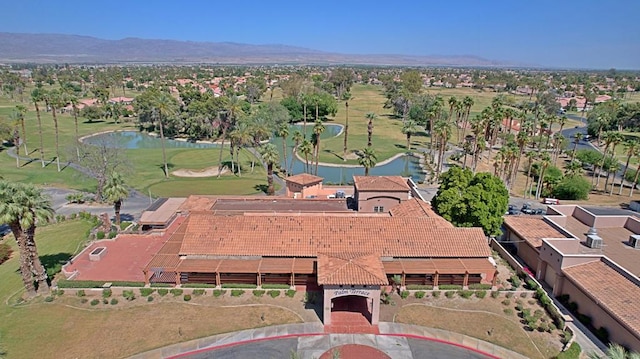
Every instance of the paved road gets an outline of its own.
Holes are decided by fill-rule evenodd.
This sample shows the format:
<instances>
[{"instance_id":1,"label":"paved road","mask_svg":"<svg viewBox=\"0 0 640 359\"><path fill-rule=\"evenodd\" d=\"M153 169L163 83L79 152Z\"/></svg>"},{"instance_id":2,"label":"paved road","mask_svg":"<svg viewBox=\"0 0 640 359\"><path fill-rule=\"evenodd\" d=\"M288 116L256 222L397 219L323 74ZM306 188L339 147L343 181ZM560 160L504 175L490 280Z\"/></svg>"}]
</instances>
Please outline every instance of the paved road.
<instances>
[{"instance_id":1,"label":"paved road","mask_svg":"<svg viewBox=\"0 0 640 359\"><path fill-rule=\"evenodd\" d=\"M180 355L180 358L199 359L214 359L275 358L290 358L294 352L301 358L317 358L332 347L332 340L330 335L266 340L220 348L189 355ZM460 347L436 341L399 337L364 335L349 335L349 337L360 337L363 342L369 341L373 347L384 352L392 358L415 359L447 359L451 358L470 359L484 359L492 357Z\"/></svg>"}]
</instances>

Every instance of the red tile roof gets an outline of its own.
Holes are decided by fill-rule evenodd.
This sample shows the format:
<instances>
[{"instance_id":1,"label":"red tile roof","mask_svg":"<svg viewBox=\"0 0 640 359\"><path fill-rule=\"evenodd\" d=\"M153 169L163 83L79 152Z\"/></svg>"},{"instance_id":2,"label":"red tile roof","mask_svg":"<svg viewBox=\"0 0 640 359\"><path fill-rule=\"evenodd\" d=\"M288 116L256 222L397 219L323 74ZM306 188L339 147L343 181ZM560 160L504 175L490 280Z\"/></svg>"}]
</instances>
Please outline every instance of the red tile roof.
<instances>
[{"instance_id":1,"label":"red tile roof","mask_svg":"<svg viewBox=\"0 0 640 359\"><path fill-rule=\"evenodd\" d=\"M407 192L411 189L404 178L400 176L353 176L355 189L359 191L400 191Z\"/></svg>"},{"instance_id":2,"label":"red tile roof","mask_svg":"<svg viewBox=\"0 0 640 359\"><path fill-rule=\"evenodd\" d=\"M443 228L440 221L429 218L389 217L305 216L231 216L227 217L215 216L209 213L193 213L189 216L180 255L262 256L283 256L316 257L318 252L346 252L356 250L385 256L406 257L487 257L491 254L482 228Z\"/></svg>"},{"instance_id":3,"label":"red tile roof","mask_svg":"<svg viewBox=\"0 0 640 359\"><path fill-rule=\"evenodd\" d=\"M296 175L285 178L286 182L289 182L301 185L303 186L312 185L323 181L323 179L324 178L313 175L305 173L303 173Z\"/></svg>"},{"instance_id":4,"label":"red tile roof","mask_svg":"<svg viewBox=\"0 0 640 359\"><path fill-rule=\"evenodd\" d=\"M542 244L542 238L568 238L567 236L547 222L540 216L505 216L504 221L505 225L533 247L538 249Z\"/></svg>"},{"instance_id":5,"label":"red tile roof","mask_svg":"<svg viewBox=\"0 0 640 359\"><path fill-rule=\"evenodd\" d=\"M590 296L603 308L627 326L632 329L636 336L640 337L640 310L637 309L637 301L640 296L640 286L626 276L620 273L608 263L606 259L602 259L604 260L591 262L585 264L564 268L563 271L567 278L568 278Z\"/></svg>"},{"instance_id":6,"label":"red tile roof","mask_svg":"<svg viewBox=\"0 0 640 359\"><path fill-rule=\"evenodd\" d=\"M416 198L412 198L412 199L404 201L393 207L390 211L391 216L396 217L414 217L431 218L435 220L438 220L442 228L453 228L452 224L442 217L435 213L429 204Z\"/></svg>"},{"instance_id":7,"label":"red tile roof","mask_svg":"<svg viewBox=\"0 0 640 359\"><path fill-rule=\"evenodd\" d=\"M384 268L378 255L371 253L363 253L344 252L340 253L318 253L318 284L323 285L341 285L345 284L360 285L389 285Z\"/></svg>"}]
</instances>

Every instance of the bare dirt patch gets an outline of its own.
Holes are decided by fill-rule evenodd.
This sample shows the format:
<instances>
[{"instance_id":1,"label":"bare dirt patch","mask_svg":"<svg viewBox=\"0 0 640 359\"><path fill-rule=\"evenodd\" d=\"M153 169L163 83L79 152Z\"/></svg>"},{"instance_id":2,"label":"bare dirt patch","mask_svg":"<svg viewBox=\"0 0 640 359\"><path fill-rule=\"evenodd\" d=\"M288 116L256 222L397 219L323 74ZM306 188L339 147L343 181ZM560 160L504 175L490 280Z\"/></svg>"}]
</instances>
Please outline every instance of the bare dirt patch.
<instances>
[{"instance_id":1,"label":"bare dirt patch","mask_svg":"<svg viewBox=\"0 0 640 359\"><path fill-rule=\"evenodd\" d=\"M201 170L185 169L179 169L172 172L172 175L179 177L191 177L196 178L209 177L213 177L218 175L219 173L222 174L229 172L228 168L223 168L220 172L217 166L212 166L214 167L209 167Z\"/></svg>"}]
</instances>

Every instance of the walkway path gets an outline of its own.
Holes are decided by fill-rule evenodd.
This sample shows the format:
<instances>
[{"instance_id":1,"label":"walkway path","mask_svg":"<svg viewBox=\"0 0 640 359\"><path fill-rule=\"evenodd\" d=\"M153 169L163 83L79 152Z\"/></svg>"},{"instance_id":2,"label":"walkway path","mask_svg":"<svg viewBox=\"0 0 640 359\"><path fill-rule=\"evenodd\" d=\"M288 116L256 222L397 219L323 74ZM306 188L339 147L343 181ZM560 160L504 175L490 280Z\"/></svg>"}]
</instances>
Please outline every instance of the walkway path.
<instances>
[{"instance_id":1,"label":"walkway path","mask_svg":"<svg viewBox=\"0 0 640 359\"><path fill-rule=\"evenodd\" d=\"M402 324L382 322L379 326L381 335L365 334L323 334L323 325L319 323L304 323L267 327L225 334L194 340L157 349L133 356L132 359L179 358L201 359L206 358L290 357L291 353L297 353L300 358L317 358L330 349L344 344L357 344L370 346L387 354L392 358L429 358L436 359L459 358L505 358L524 359L524 356L493 344L459 334L437 329Z\"/></svg>"}]
</instances>

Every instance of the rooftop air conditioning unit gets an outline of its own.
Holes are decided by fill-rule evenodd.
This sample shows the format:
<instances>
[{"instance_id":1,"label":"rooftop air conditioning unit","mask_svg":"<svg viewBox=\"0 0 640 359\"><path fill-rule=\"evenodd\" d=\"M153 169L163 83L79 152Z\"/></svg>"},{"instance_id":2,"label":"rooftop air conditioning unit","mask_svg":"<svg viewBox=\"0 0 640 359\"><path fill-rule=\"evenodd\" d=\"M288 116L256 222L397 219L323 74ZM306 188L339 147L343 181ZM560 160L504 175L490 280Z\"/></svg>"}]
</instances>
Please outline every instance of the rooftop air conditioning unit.
<instances>
[{"instance_id":1,"label":"rooftop air conditioning unit","mask_svg":"<svg viewBox=\"0 0 640 359\"><path fill-rule=\"evenodd\" d=\"M603 240L602 238L595 234L588 234L586 238L586 245L590 248L592 248L597 249L602 248Z\"/></svg>"},{"instance_id":2,"label":"rooftop air conditioning unit","mask_svg":"<svg viewBox=\"0 0 640 359\"><path fill-rule=\"evenodd\" d=\"M632 248L639 249L640 249L640 235L631 235L629 238L629 244Z\"/></svg>"}]
</instances>

